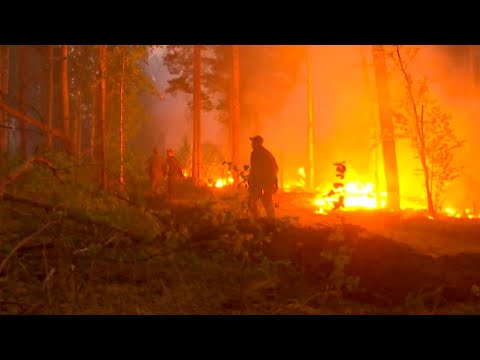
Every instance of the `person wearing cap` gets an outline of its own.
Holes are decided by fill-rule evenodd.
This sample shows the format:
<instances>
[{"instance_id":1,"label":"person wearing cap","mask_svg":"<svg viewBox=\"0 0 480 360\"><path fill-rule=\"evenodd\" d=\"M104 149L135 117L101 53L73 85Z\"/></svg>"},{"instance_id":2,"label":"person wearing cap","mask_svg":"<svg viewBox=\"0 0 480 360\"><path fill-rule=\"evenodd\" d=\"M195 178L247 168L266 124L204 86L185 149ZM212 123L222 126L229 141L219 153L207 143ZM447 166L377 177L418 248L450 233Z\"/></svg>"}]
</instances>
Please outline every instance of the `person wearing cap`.
<instances>
[{"instance_id":1,"label":"person wearing cap","mask_svg":"<svg viewBox=\"0 0 480 360\"><path fill-rule=\"evenodd\" d=\"M258 135L250 138L252 147L252 151L250 161L250 173L248 178L249 194L249 209L254 217L258 217L258 211L257 204L258 200L261 200L268 217L273 219L274 215L273 195L278 189L277 178L278 168L277 162L271 152L266 149L263 145L264 139Z\"/></svg>"},{"instance_id":2,"label":"person wearing cap","mask_svg":"<svg viewBox=\"0 0 480 360\"><path fill-rule=\"evenodd\" d=\"M163 162L156 146L153 150L153 154L147 161L147 171L149 175L151 182L151 189L153 194L157 194L160 187L161 183L164 178L163 166L162 165Z\"/></svg>"},{"instance_id":3,"label":"person wearing cap","mask_svg":"<svg viewBox=\"0 0 480 360\"><path fill-rule=\"evenodd\" d=\"M164 171L167 177L167 191L171 196L174 192L175 186L179 181L180 179L184 177L181 165L178 159L174 155L173 150L169 149L166 151L167 157L164 166Z\"/></svg>"}]
</instances>

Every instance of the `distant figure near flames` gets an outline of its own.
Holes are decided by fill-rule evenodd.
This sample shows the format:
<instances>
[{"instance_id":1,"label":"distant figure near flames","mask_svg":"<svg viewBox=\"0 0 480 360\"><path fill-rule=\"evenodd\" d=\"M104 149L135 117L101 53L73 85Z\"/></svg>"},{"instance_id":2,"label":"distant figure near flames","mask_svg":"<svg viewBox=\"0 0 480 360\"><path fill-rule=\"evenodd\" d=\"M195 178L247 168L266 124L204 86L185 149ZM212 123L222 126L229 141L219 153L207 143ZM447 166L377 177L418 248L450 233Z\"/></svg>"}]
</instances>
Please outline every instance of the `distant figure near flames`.
<instances>
[{"instance_id":1,"label":"distant figure near flames","mask_svg":"<svg viewBox=\"0 0 480 360\"><path fill-rule=\"evenodd\" d=\"M248 178L249 192L249 209L254 217L258 217L257 201L261 199L263 205L269 218L274 218L274 206L272 196L278 189L278 183L277 179L278 167L277 163L273 155L263 145L263 138L258 135L251 138L252 152L250 162L250 173Z\"/></svg>"},{"instance_id":2,"label":"distant figure near flames","mask_svg":"<svg viewBox=\"0 0 480 360\"><path fill-rule=\"evenodd\" d=\"M164 177L163 167L162 166L163 162L156 146L153 150L153 154L147 161L147 171L150 177L151 183L151 190L153 194L157 194L162 181L163 181Z\"/></svg>"},{"instance_id":3,"label":"distant figure near flames","mask_svg":"<svg viewBox=\"0 0 480 360\"><path fill-rule=\"evenodd\" d=\"M174 155L173 150L169 149L168 148L167 152L167 157L164 166L164 172L167 177L167 190L168 194L173 195L175 191L176 186L183 177L183 173L181 165L177 158Z\"/></svg>"}]
</instances>

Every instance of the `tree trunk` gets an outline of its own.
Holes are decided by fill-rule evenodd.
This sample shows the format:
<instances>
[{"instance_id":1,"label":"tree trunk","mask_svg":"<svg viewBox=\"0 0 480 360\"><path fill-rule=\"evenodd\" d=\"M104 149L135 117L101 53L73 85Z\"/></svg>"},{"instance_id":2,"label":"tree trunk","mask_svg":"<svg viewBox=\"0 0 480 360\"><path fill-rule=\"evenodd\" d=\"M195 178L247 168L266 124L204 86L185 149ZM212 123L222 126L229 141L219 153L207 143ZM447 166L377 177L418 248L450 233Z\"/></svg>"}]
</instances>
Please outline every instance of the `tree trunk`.
<instances>
[{"instance_id":1,"label":"tree trunk","mask_svg":"<svg viewBox=\"0 0 480 360\"><path fill-rule=\"evenodd\" d=\"M201 153L200 149L201 137L201 45L194 45L194 75L193 79L194 85L194 91L193 98L194 102L193 107L193 137L192 172L193 177L196 181L200 181L200 161Z\"/></svg>"},{"instance_id":2,"label":"tree trunk","mask_svg":"<svg viewBox=\"0 0 480 360\"><path fill-rule=\"evenodd\" d=\"M80 126L81 118L81 117L79 93L78 92L75 96L74 100L73 117L73 136L72 140L73 146L73 151L78 161L80 160L81 149L79 137L80 137L80 132L81 124Z\"/></svg>"},{"instance_id":3,"label":"tree trunk","mask_svg":"<svg viewBox=\"0 0 480 360\"><path fill-rule=\"evenodd\" d=\"M6 128L3 126L7 126L5 112L0 110L0 163L1 165L6 148ZM6 58L5 53L5 49L7 46L0 45L0 101L5 101L5 95L3 84L4 83L5 69Z\"/></svg>"},{"instance_id":4,"label":"tree trunk","mask_svg":"<svg viewBox=\"0 0 480 360\"><path fill-rule=\"evenodd\" d=\"M126 55L126 48L123 49L122 60L121 80L120 85L120 142L120 184L123 191L124 181L124 116L123 118L124 112L124 79Z\"/></svg>"},{"instance_id":5,"label":"tree trunk","mask_svg":"<svg viewBox=\"0 0 480 360\"><path fill-rule=\"evenodd\" d=\"M91 105L90 128L90 157L93 163L96 159L96 151L95 153L96 145L96 138L95 140L96 133L95 128L96 130L98 114L97 105L97 101L98 87L94 87L91 91Z\"/></svg>"},{"instance_id":6,"label":"tree trunk","mask_svg":"<svg viewBox=\"0 0 480 360\"><path fill-rule=\"evenodd\" d=\"M6 103L9 93L10 79L10 46L4 46L4 53L3 72L2 83L0 84L0 88L3 94L3 99ZM5 128L3 137L4 147L4 155L8 157L9 147L9 129ZM8 116L6 111L2 111L0 116L3 116L2 121L3 125L8 126Z\"/></svg>"},{"instance_id":7,"label":"tree trunk","mask_svg":"<svg viewBox=\"0 0 480 360\"><path fill-rule=\"evenodd\" d=\"M436 210L433 202L432 191L433 179L430 172L427 162L425 142L424 123L424 109L422 105L420 119L418 119L418 114L416 108L416 106L413 102L414 109L417 125L416 127L417 131L417 137L419 141L419 152L424 175L425 185L427 197L427 201L428 211L431 215L436 215ZM410 84L408 84L409 89L409 93L412 94ZM412 95L411 99L414 100Z\"/></svg>"},{"instance_id":8,"label":"tree trunk","mask_svg":"<svg viewBox=\"0 0 480 360\"><path fill-rule=\"evenodd\" d=\"M77 106L77 115L78 123L77 128L78 126L77 139L77 149L78 159L81 160L82 158L82 154L83 146L82 148L83 134L83 130L82 113L81 108L79 103Z\"/></svg>"},{"instance_id":9,"label":"tree trunk","mask_svg":"<svg viewBox=\"0 0 480 360\"><path fill-rule=\"evenodd\" d=\"M369 122L373 132L374 136L373 152L372 157L375 185L375 191L377 203L377 206L381 207L380 198L381 200L380 181L379 173L381 168L380 165L380 152L382 147L380 143L378 143L378 122L374 118L374 110L372 98L372 93L371 80L369 74L369 66L367 60L367 56L365 52L366 46L361 45L360 50L362 69L363 90L365 95L365 100L368 105L368 114Z\"/></svg>"},{"instance_id":10,"label":"tree trunk","mask_svg":"<svg viewBox=\"0 0 480 360\"><path fill-rule=\"evenodd\" d=\"M100 124L99 128L100 132L99 136L100 144L100 165L101 187L104 191L107 189L106 159L106 101L106 45L99 45L99 55L100 77L100 83L99 114L99 120L98 118Z\"/></svg>"},{"instance_id":11,"label":"tree trunk","mask_svg":"<svg viewBox=\"0 0 480 360\"><path fill-rule=\"evenodd\" d=\"M435 215L436 213L435 207L433 202L432 191L432 181L426 158L425 143L423 132L417 136L419 136L420 146L419 153L423 171L424 177L427 200L428 211L430 215ZM422 119L423 117L423 107L422 109Z\"/></svg>"},{"instance_id":12,"label":"tree trunk","mask_svg":"<svg viewBox=\"0 0 480 360\"><path fill-rule=\"evenodd\" d=\"M387 72L384 49L382 45L373 45L372 50L374 64L377 95L379 110L383 157L386 181L387 199L387 208L394 210L400 210L400 197L396 151L392 115L388 85L388 81Z\"/></svg>"},{"instance_id":13,"label":"tree trunk","mask_svg":"<svg viewBox=\"0 0 480 360\"><path fill-rule=\"evenodd\" d=\"M63 122L63 129L66 136L69 137L71 136L70 131L70 110L69 97L68 74L68 45L63 45L62 48L61 71L61 76L62 98Z\"/></svg>"},{"instance_id":14,"label":"tree trunk","mask_svg":"<svg viewBox=\"0 0 480 360\"><path fill-rule=\"evenodd\" d=\"M239 50L240 50L238 45L232 45L232 92L231 99L232 103L231 114L231 160L235 165L239 166L240 158L239 154L240 112L240 57Z\"/></svg>"},{"instance_id":15,"label":"tree trunk","mask_svg":"<svg viewBox=\"0 0 480 360\"><path fill-rule=\"evenodd\" d=\"M19 73L18 75L19 81L19 110L22 114L26 114L26 70L27 72L26 63L26 45L19 45L19 65L18 69ZM22 121L18 119L19 123L20 133L20 155L21 159L26 160L27 158L27 143L26 124Z\"/></svg>"},{"instance_id":16,"label":"tree trunk","mask_svg":"<svg viewBox=\"0 0 480 360\"><path fill-rule=\"evenodd\" d=\"M48 86L48 97L47 102L48 100L47 111L47 126L49 130L53 129L53 117L54 95L54 70L55 66L54 57L54 45L50 45L49 48L48 59L49 63ZM51 133L47 133L47 145L49 149L52 149L53 143L53 138Z\"/></svg>"},{"instance_id":17,"label":"tree trunk","mask_svg":"<svg viewBox=\"0 0 480 360\"><path fill-rule=\"evenodd\" d=\"M427 200L428 210L431 215L435 215L435 208L433 203L432 194L431 182L429 170L426 158L425 137L424 128L423 105L421 109L421 115L418 114L417 104L416 104L412 89L411 79L404 66L400 53L399 46L396 46L397 57L399 61L400 67L403 74L414 116L415 132L415 136L417 151L421 161L424 175Z\"/></svg>"},{"instance_id":18,"label":"tree trunk","mask_svg":"<svg viewBox=\"0 0 480 360\"><path fill-rule=\"evenodd\" d=\"M424 174L425 184L427 199L428 212L432 215L436 214L435 206L434 206L431 188L429 170L427 165L426 160L425 154L422 154L421 157L422 166Z\"/></svg>"},{"instance_id":19,"label":"tree trunk","mask_svg":"<svg viewBox=\"0 0 480 360\"><path fill-rule=\"evenodd\" d=\"M313 105L313 93L312 78L311 61L310 57L309 48L307 48L307 66L308 88L308 147L308 153L307 184L308 188L313 190L315 186L315 180L314 175L315 171L314 154L314 128Z\"/></svg>"},{"instance_id":20,"label":"tree trunk","mask_svg":"<svg viewBox=\"0 0 480 360\"><path fill-rule=\"evenodd\" d=\"M18 110L12 107L0 102L0 110L3 110L19 121L21 121L43 131L43 132L47 133L51 132L53 136L57 137L63 140L67 143L69 143L70 139L66 138L65 134L61 131L54 129L48 129L47 125L38 120L26 115Z\"/></svg>"}]
</instances>

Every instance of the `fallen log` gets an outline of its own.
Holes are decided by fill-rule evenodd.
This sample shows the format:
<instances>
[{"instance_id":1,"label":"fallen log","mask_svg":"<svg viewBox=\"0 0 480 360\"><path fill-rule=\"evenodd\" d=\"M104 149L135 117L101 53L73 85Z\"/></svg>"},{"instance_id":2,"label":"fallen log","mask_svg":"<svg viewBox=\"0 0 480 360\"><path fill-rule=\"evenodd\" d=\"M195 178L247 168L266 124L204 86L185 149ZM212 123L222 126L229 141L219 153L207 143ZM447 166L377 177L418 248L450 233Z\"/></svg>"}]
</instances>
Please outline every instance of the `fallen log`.
<instances>
[{"instance_id":1,"label":"fallen log","mask_svg":"<svg viewBox=\"0 0 480 360\"><path fill-rule=\"evenodd\" d=\"M64 211L63 217L70 220L81 223L89 225L100 226L118 232L127 237L131 239L137 241L141 241L145 239L130 231L122 229L110 224L92 219L78 211L74 211L73 209L68 209L63 206L61 207ZM4 193L2 199L6 201L28 205L37 208L43 209L49 212L53 211L59 208L58 206L54 206L50 204L37 202L29 199L17 197L7 193Z\"/></svg>"}]
</instances>

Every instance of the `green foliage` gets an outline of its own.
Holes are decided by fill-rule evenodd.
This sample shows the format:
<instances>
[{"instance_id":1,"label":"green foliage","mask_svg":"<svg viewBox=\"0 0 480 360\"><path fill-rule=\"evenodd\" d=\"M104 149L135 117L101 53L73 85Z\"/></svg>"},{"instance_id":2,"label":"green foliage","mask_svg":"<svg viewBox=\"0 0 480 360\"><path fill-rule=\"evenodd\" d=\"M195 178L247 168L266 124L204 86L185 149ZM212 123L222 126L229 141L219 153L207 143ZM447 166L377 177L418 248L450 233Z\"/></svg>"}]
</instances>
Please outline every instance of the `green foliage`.
<instances>
[{"instance_id":1,"label":"green foliage","mask_svg":"<svg viewBox=\"0 0 480 360\"><path fill-rule=\"evenodd\" d=\"M123 46L107 45L106 82L107 86L106 117L107 164L110 164L110 172L117 171L119 167L120 121L120 90L123 85L123 108L124 136L126 147L128 149L129 140L135 136L136 132L150 116L148 109L149 101L161 101L161 96L153 81L145 70L152 47L143 45L133 45ZM98 95L99 76L98 65L98 46L77 45L70 47L69 59L71 67L71 74L70 95L73 112L79 107L79 112L84 139L90 140L91 120L95 110L92 103L93 97ZM82 145L86 146L88 142L84 140Z\"/></svg>"},{"instance_id":2,"label":"green foliage","mask_svg":"<svg viewBox=\"0 0 480 360\"><path fill-rule=\"evenodd\" d=\"M237 165L230 161L223 161L222 164L227 170L227 172L233 175L234 177L239 179L237 186L237 188L241 188L248 187L249 174L248 170L250 169L249 165L245 165L241 168L240 169Z\"/></svg>"},{"instance_id":3,"label":"green foliage","mask_svg":"<svg viewBox=\"0 0 480 360\"><path fill-rule=\"evenodd\" d=\"M79 307L74 310L58 310L54 312L132 313L139 303L148 308L144 312L233 314L240 313L292 313L291 303L301 303L303 298L309 296L311 285L288 258L275 260L270 258L264 250L265 246L274 242L274 238L291 229L293 225L288 219L280 219L272 224L243 219L236 211L239 202L233 202L219 210L216 203L190 201L188 207L178 207L160 203L155 209L142 204L130 205L101 190L89 180L89 173L65 154L56 152L44 155L59 169L64 169L61 183L46 169L37 166L8 191L18 196L53 205L59 205L58 210L49 215L40 209L29 209L21 206L16 209L21 215L21 221L16 223L10 214L0 230L21 235L7 240L0 249L2 258L21 237L34 231L51 217L59 217L63 214L74 215L74 220L66 218L61 226L57 226L47 233L46 240L55 242L54 253L48 253L49 262L55 263L56 275L54 285L55 293L51 301L56 306L72 306L72 264L76 274ZM344 251L331 250L323 255L335 264L335 270L323 286L324 291L335 289L349 289L355 283L341 273L348 259ZM43 283L18 278L22 267L18 261L12 261L8 276L17 279L16 284L28 284L32 289L25 292L33 297L34 291L40 290L40 296L47 296L40 289ZM42 256L22 259L32 271L44 272L44 264L36 259ZM20 285L9 285L14 293L25 301L28 297L17 292ZM45 313L51 311L47 304L36 312ZM88 294L102 294L102 301ZM115 307L108 311L105 304ZM146 297L135 291L145 291ZM62 274L71 274L64 279Z\"/></svg>"},{"instance_id":4,"label":"green foliage","mask_svg":"<svg viewBox=\"0 0 480 360\"><path fill-rule=\"evenodd\" d=\"M240 106L242 110L242 116L249 117L254 116L260 107L263 115L270 115L279 110L278 104L282 102L298 79L300 69L305 60L306 48L302 46L289 46L241 45L240 50ZM232 87L232 46L222 45L220 46L203 46L202 59L202 105L204 110L218 110L223 113L219 119L226 119L225 113L229 113ZM164 62L173 78L169 82L168 93L174 93L183 92L189 94L193 94L193 46L170 45L164 58ZM192 107L192 101L188 105Z\"/></svg>"},{"instance_id":5,"label":"green foliage","mask_svg":"<svg viewBox=\"0 0 480 360\"><path fill-rule=\"evenodd\" d=\"M172 77L168 82L169 85L166 91L168 93L175 94L182 92L189 94L193 94L193 71L194 59L193 61L194 46L167 45L166 50L166 54L164 58L164 63ZM214 55L212 50L212 46L202 46L202 57L201 80L202 109L209 111L213 110L216 106L214 98L215 98L214 76L212 74L212 62L214 62ZM189 100L188 105L191 109L193 106L193 100Z\"/></svg>"}]
</instances>

